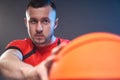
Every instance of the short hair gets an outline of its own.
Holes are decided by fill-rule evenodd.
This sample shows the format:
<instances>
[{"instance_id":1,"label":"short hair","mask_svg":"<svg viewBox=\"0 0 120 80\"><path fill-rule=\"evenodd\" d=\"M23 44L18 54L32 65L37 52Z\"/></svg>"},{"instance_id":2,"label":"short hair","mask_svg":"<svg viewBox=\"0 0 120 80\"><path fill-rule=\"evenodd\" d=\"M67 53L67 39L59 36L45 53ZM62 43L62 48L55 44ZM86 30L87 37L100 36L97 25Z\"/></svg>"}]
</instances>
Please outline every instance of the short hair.
<instances>
[{"instance_id":1,"label":"short hair","mask_svg":"<svg viewBox=\"0 0 120 80\"><path fill-rule=\"evenodd\" d=\"M49 5L53 8L53 10L57 11L56 10L56 6L54 2L50 0L31 0L28 4L26 9L30 8L28 7L38 8L43 7Z\"/></svg>"}]
</instances>

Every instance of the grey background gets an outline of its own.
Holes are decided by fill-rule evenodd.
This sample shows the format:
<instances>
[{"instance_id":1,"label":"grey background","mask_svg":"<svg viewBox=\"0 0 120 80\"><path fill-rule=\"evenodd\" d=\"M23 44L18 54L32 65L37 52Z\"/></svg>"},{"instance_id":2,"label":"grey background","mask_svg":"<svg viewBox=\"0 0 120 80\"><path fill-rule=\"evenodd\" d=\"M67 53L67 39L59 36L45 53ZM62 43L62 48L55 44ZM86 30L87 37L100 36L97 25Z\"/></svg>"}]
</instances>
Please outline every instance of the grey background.
<instances>
[{"instance_id":1,"label":"grey background","mask_svg":"<svg viewBox=\"0 0 120 80\"><path fill-rule=\"evenodd\" d=\"M112 32L113 33L120 34L120 0L55 0L55 4L56 3L59 20L59 25L57 29L55 31L56 36L59 36L65 38L70 39L70 40L80 35L91 32L100 31ZM11 41L15 39L21 39L27 37L29 37L28 36L25 24L24 25L25 10L26 4L27 4L29 0L1 0L0 3L0 53L3 53L5 46Z\"/></svg>"}]
</instances>

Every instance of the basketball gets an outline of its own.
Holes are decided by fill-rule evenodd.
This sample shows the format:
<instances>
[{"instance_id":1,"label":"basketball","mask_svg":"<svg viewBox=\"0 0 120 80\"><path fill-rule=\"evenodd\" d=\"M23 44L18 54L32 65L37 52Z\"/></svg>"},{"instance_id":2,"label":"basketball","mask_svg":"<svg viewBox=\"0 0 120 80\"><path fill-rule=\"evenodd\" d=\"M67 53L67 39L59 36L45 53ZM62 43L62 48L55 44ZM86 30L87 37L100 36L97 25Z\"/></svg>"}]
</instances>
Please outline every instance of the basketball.
<instances>
[{"instance_id":1,"label":"basketball","mask_svg":"<svg viewBox=\"0 0 120 80\"><path fill-rule=\"evenodd\" d=\"M86 79L88 80L97 79L95 80L100 79L98 80L103 79L120 79L120 37L119 35L107 32L92 32L94 33L90 33L79 36L71 41L68 45L63 48L58 54L52 66L51 67L49 75L50 80L79 80Z\"/></svg>"}]
</instances>

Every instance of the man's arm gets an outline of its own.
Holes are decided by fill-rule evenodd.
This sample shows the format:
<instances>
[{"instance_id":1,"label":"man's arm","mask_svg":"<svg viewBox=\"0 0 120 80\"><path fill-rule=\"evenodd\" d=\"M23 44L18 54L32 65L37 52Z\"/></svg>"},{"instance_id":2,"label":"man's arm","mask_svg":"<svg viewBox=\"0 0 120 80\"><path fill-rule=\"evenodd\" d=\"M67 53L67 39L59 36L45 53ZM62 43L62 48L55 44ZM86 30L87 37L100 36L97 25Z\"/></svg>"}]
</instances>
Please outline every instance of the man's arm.
<instances>
[{"instance_id":1,"label":"man's arm","mask_svg":"<svg viewBox=\"0 0 120 80\"><path fill-rule=\"evenodd\" d=\"M22 56L20 52L20 51L13 49L8 50L4 53L2 55L0 58L0 70L3 76L7 78L9 80L49 80L48 78L48 74L49 66L51 66L51 62L52 62L56 55L61 49L62 48L67 44L64 43L62 44L61 44L55 48L53 49L52 54L51 56L50 56L42 62L36 66L34 67L30 65L23 62L22 63L22 59L21 55Z\"/></svg>"},{"instance_id":2,"label":"man's arm","mask_svg":"<svg viewBox=\"0 0 120 80\"><path fill-rule=\"evenodd\" d=\"M9 49L3 53L0 58L0 72L3 76L9 80L24 80L25 78L22 72L21 73L21 68L27 67L28 70L34 68L32 66L23 62L22 61L22 55L20 51L15 49Z\"/></svg>"}]
</instances>

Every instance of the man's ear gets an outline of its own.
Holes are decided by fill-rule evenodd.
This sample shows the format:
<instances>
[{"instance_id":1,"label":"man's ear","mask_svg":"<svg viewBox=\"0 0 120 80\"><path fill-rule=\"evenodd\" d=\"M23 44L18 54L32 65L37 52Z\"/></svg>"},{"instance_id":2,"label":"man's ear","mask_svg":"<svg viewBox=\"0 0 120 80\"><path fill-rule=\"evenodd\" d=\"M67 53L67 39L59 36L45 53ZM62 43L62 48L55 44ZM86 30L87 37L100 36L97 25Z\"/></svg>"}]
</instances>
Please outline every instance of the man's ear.
<instances>
[{"instance_id":1,"label":"man's ear","mask_svg":"<svg viewBox=\"0 0 120 80\"><path fill-rule=\"evenodd\" d=\"M58 26L58 18L56 18L55 23L54 29L56 29Z\"/></svg>"},{"instance_id":2,"label":"man's ear","mask_svg":"<svg viewBox=\"0 0 120 80\"><path fill-rule=\"evenodd\" d=\"M24 18L24 22L27 28L27 20L28 19Z\"/></svg>"}]
</instances>

